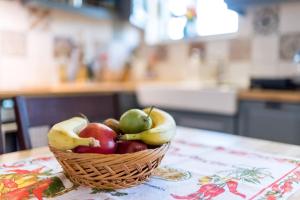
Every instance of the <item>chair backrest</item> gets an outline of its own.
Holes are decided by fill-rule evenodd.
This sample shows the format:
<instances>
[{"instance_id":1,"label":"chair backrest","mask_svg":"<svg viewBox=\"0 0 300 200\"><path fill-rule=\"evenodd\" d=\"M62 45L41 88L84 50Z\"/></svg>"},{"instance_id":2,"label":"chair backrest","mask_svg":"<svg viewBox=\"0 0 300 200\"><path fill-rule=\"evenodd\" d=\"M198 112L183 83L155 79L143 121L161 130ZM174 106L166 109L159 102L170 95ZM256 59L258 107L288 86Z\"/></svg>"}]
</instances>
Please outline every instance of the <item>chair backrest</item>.
<instances>
[{"instance_id":1,"label":"chair backrest","mask_svg":"<svg viewBox=\"0 0 300 200\"><path fill-rule=\"evenodd\" d=\"M4 133L2 133L2 125L1 127L2 121L1 113L2 107L2 101L0 98L0 154L3 154L5 152L4 145L4 140L3 142L4 138Z\"/></svg>"},{"instance_id":2,"label":"chair backrest","mask_svg":"<svg viewBox=\"0 0 300 200\"><path fill-rule=\"evenodd\" d=\"M112 117L118 117L118 109L117 94L106 93L104 94L96 94L77 96L39 96L21 97L14 97L15 107L16 120L18 128L17 138L19 145L20 150L28 149L32 148L29 132L29 128L32 127L47 125L51 126L58 122L72 117L77 116L81 113L88 117L91 122L95 121L99 122L107 118Z\"/></svg>"}]
</instances>

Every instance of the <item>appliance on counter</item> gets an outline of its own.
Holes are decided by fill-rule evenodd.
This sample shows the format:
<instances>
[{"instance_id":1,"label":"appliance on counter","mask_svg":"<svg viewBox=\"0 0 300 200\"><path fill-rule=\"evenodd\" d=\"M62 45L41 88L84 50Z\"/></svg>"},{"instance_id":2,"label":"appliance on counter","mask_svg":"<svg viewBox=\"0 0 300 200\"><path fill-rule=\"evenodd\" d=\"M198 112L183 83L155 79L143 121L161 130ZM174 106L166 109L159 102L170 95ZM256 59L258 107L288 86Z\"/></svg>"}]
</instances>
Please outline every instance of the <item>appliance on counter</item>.
<instances>
[{"instance_id":1,"label":"appliance on counter","mask_svg":"<svg viewBox=\"0 0 300 200\"><path fill-rule=\"evenodd\" d=\"M299 0L224 0L225 2L228 6L228 8L236 11L242 14L244 14L247 7L252 6L265 5L269 5L282 3L293 2L299 2Z\"/></svg>"},{"instance_id":2,"label":"appliance on counter","mask_svg":"<svg viewBox=\"0 0 300 200\"><path fill-rule=\"evenodd\" d=\"M300 89L300 50L297 50L294 55L293 60L293 61L296 66L296 73L295 75L291 77L281 78L251 78L250 83L250 88L270 89L287 90L293 90Z\"/></svg>"},{"instance_id":3,"label":"appliance on counter","mask_svg":"<svg viewBox=\"0 0 300 200\"><path fill-rule=\"evenodd\" d=\"M131 13L131 0L22 0L25 5L29 7L42 7L52 9L57 9L61 10L80 14L94 18L99 19L108 19L116 17L123 20L128 20Z\"/></svg>"},{"instance_id":4,"label":"appliance on counter","mask_svg":"<svg viewBox=\"0 0 300 200\"><path fill-rule=\"evenodd\" d=\"M292 78L251 78L250 84L250 88L252 89L257 88L262 89L266 89L283 90L293 90L300 89L300 83L296 81Z\"/></svg>"}]
</instances>

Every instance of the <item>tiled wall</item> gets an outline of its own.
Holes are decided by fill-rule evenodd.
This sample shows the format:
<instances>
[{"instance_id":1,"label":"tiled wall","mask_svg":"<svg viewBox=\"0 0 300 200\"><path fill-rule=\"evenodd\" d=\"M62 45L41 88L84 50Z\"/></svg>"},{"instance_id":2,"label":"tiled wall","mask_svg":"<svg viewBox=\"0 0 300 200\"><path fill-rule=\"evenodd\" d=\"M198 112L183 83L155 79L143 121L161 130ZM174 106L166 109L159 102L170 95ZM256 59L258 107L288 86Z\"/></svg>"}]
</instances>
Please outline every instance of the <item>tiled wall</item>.
<instances>
[{"instance_id":1,"label":"tiled wall","mask_svg":"<svg viewBox=\"0 0 300 200\"><path fill-rule=\"evenodd\" d=\"M179 41L166 43L167 56L157 64L157 73L160 79L167 80L188 80L198 72L202 78L211 78L216 74L215 66L220 65L225 68L223 77L226 82L247 86L250 76L286 76L295 74L296 68L291 58L296 49L300 48L300 3L295 2L265 7L252 7L248 9L246 15L239 18L239 32L235 34L215 37L201 38L190 41ZM90 60L95 52L95 44L102 45L109 43L114 35L112 20L97 20L59 11L50 11L44 18L42 13L33 13L16 1L0 1L0 89L48 85L58 82L58 70L56 61L53 55L54 38L66 36L84 45L86 59ZM254 26L256 17L264 8L271 9L278 18L277 22L270 31L263 28L263 34ZM197 71L188 67L191 61L189 56L190 46L203 46L201 69ZM146 67L149 51L145 51L140 57ZM138 36L129 34L126 40L128 41Z\"/></svg>"},{"instance_id":2,"label":"tiled wall","mask_svg":"<svg viewBox=\"0 0 300 200\"><path fill-rule=\"evenodd\" d=\"M0 89L6 89L36 86L40 86L52 84L58 82L58 71L53 54L53 43L55 37L67 37L83 44L87 59L92 56L95 50L94 44L105 44L110 41L113 36L112 31L112 22L109 20L93 20L93 19L59 11L51 11L43 17L43 13L33 12L26 8L18 1L0 1Z\"/></svg>"},{"instance_id":3,"label":"tiled wall","mask_svg":"<svg viewBox=\"0 0 300 200\"><path fill-rule=\"evenodd\" d=\"M256 77L260 76L275 77L290 76L295 74L296 70L295 64L291 61L296 50L300 48L300 26L299 22L300 16L300 3L286 3L278 5L274 5L263 7L252 7L248 8L246 15L239 17L239 32L235 34L205 38L193 40L188 43L179 42L175 42L171 44L166 44L169 48L169 59L163 62L171 68L179 69L177 72L165 74L165 76L173 77L183 76L182 70L187 69L189 58L186 52L190 43L203 43L205 47L205 64L207 68L218 63L218 59L222 61L222 65L226 68L225 73L226 81L235 83L243 86L247 86L250 77L254 76ZM267 14L265 12L272 14L270 26L261 26L261 19L256 19ZM180 77L183 79L188 79L188 77ZM181 56L177 57L179 51Z\"/></svg>"}]
</instances>

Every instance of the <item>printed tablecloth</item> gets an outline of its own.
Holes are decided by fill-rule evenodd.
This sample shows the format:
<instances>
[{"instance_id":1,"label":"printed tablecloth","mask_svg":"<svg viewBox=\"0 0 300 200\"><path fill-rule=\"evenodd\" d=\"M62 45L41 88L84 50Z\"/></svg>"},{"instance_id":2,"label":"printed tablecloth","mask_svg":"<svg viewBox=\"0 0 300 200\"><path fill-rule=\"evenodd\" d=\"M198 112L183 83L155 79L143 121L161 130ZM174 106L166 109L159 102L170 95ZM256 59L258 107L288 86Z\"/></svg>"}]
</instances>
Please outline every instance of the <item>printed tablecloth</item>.
<instances>
[{"instance_id":1,"label":"printed tablecloth","mask_svg":"<svg viewBox=\"0 0 300 200\"><path fill-rule=\"evenodd\" d=\"M293 159L266 154L219 146L209 146L201 143L201 135L194 133L178 133L162 163L155 173L148 181L141 185L129 189L113 190L105 190L74 186L64 175L61 168L53 156L43 157L31 158L13 163L0 163L0 199L18 200L31 198L34 199L44 199L93 200L99 199L103 200L120 199L132 200L139 199L147 199L152 200L156 199L209 200L240 200L244 199L253 200L285 200L300 188L300 161Z\"/></svg>"}]
</instances>

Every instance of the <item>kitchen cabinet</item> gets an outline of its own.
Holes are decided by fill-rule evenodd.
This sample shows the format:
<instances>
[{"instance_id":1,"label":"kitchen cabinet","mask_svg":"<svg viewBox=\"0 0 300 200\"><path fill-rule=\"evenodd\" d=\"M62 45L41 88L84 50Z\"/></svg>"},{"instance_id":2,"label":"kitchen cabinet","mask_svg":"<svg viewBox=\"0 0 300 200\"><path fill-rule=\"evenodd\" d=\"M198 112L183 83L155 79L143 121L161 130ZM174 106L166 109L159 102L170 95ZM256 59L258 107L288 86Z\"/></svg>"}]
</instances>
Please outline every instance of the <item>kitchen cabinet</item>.
<instances>
[{"instance_id":1,"label":"kitchen cabinet","mask_svg":"<svg viewBox=\"0 0 300 200\"><path fill-rule=\"evenodd\" d=\"M295 2L299 2L299 0L224 0L228 7L230 9L234 10L238 12L243 13L247 7L255 5L262 5L273 4L280 3Z\"/></svg>"},{"instance_id":2,"label":"kitchen cabinet","mask_svg":"<svg viewBox=\"0 0 300 200\"><path fill-rule=\"evenodd\" d=\"M214 114L201 112L196 112L177 110L163 109L165 110L171 114L174 118L177 124L177 125L189 127L202 129L216 131L227 133L235 134L236 132L236 117L234 116L230 116L218 114Z\"/></svg>"},{"instance_id":3,"label":"kitchen cabinet","mask_svg":"<svg viewBox=\"0 0 300 200\"><path fill-rule=\"evenodd\" d=\"M50 0L26 0L28 1L24 1L26 6L30 8L44 8L60 10L67 12L70 12L82 15L96 19L111 19L114 17L114 13L110 10L112 9L106 8L103 4L102 6L98 5L88 4L88 2L84 1L70 1Z\"/></svg>"},{"instance_id":4,"label":"kitchen cabinet","mask_svg":"<svg viewBox=\"0 0 300 200\"><path fill-rule=\"evenodd\" d=\"M122 93L118 93L117 97L117 101L118 111L117 116L119 117L125 112L130 109L139 107L138 106L138 104L136 96L134 92L120 92Z\"/></svg>"},{"instance_id":5,"label":"kitchen cabinet","mask_svg":"<svg viewBox=\"0 0 300 200\"><path fill-rule=\"evenodd\" d=\"M300 104L292 103L277 102L267 101L261 101L241 100L239 106L238 129L239 135L245 136L264 139L287 143L296 144L300 145Z\"/></svg>"}]
</instances>

